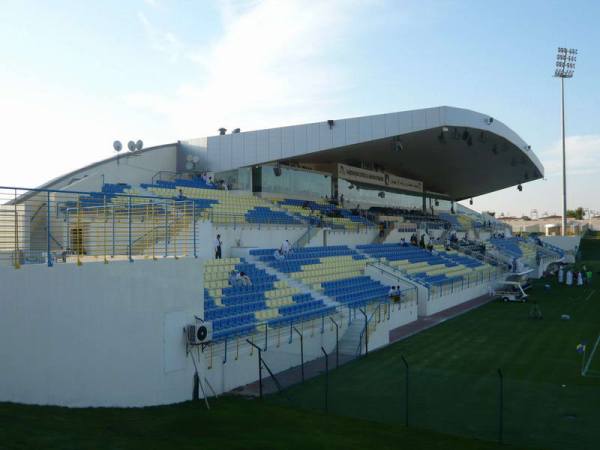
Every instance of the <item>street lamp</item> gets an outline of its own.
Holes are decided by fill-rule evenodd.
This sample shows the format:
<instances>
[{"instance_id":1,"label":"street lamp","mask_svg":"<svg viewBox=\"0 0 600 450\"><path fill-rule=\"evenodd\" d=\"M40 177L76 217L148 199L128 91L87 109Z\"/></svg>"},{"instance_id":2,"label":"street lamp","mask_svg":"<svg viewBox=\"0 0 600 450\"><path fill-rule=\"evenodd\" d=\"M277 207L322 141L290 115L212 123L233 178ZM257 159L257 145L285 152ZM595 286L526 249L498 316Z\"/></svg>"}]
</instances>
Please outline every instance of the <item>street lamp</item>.
<instances>
[{"instance_id":1,"label":"street lamp","mask_svg":"<svg viewBox=\"0 0 600 450\"><path fill-rule=\"evenodd\" d=\"M559 47L557 52L555 73L554 76L561 79L561 111L562 133L562 150L563 184L563 198L562 221L562 235L566 236L567 212L566 181L566 163L565 140L565 118L564 95L564 82L565 78L572 78L574 73L576 58L578 52L577 49L568 49L563 47Z\"/></svg>"}]
</instances>

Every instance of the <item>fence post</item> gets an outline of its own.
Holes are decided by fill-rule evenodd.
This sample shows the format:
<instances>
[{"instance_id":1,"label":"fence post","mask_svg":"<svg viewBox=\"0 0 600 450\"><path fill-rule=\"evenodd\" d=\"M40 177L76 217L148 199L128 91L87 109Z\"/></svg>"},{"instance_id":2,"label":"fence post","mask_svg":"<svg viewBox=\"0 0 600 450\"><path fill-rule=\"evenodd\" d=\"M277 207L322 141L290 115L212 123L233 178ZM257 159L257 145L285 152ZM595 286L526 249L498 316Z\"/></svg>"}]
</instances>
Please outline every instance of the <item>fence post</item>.
<instances>
[{"instance_id":1,"label":"fence post","mask_svg":"<svg viewBox=\"0 0 600 450\"><path fill-rule=\"evenodd\" d=\"M335 326L336 332L336 348L335 346L336 354L336 368L340 367L339 366L339 327L336 321L330 316L328 317Z\"/></svg>"},{"instance_id":2,"label":"fence post","mask_svg":"<svg viewBox=\"0 0 600 450\"><path fill-rule=\"evenodd\" d=\"M111 208L112 210L112 249L111 258L114 258L115 254L115 205L113 204Z\"/></svg>"},{"instance_id":3,"label":"fence post","mask_svg":"<svg viewBox=\"0 0 600 450\"><path fill-rule=\"evenodd\" d=\"M498 414L499 412L498 435L498 442L503 445L503 421L504 405L504 401L503 397L504 397L503 375L502 370L498 368L497 372L499 377L499 409Z\"/></svg>"},{"instance_id":4,"label":"fence post","mask_svg":"<svg viewBox=\"0 0 600 450\"><path fill-rule=\"evenodd\" d=\"M167 212L168 208L168 204L165 200L164 205L164 215L165 219L164 224L164 257L167 258L168 254L168 240L169 236L168 223L168 214Z\"/></svg>"},{"instance_id":5,"label":"fence post","mask_svg":"<svg viewBox=\"0 0 600 450\"><path fill-rule=\"evenodd\" d=\"M407 361L403 355L401 355L401 358L405 367L406 378L405 385L405 426L408 427L409 425L409 374L410 374L408 362Z\"/></svg>"},{"instance_id":6,"label":"fence post","mask_svg":"<svg viewBox=\"0 0 600 450\"><path fill-rule=\"evenodd\" d=\"M51 268L53 264L51 252L51 220L50 197L50 193L48 190L47 195L47 266Z\"/></svg>"},{"instance_id":7,"label":"fence post","mask_svg":"<svg viewBox=\"0 0 600 450\"><path fill-rule=\"evenodd\" d=\"M131 197L128 197L128 253L129 261L133 263L132 252L132 224Z\"/></svg>"},{"instance_id":8,"label":"fence post","mask_svg":"<svg viewBox=\"0 0 600 450\"><path fill-rule=\"evenodd\" d=\"M77 216L76 220L77 226L77 240L76 244L77 248L77 265L80 266L82 265L81 258L81 253L83 245L83 236L81 224L81 208L80 197L78 197L77 204Z\"/></svg>"},{"instance_id":9,"label":"fence post","mask_svg":"<svg viewBox=\"0 0 600 450\"><path fill-rule=\"evenodd\" d=\"M106 194L103 197L103 210L104 214L103 227L103 252L104 256L103 260L104 264L108 264L107 255L107 248L106 239L107 231L106 232L107 215Z\"/></svg>"},{"instance_id":10,"label":"fence post","mask_svg":"<svg viewBox=\"0 0 600 450\"><path fill-rule=\"evenodd\" d=\"M366 311L361 308L359 308L359 310L363 315L365 319L364 333L365 339L365 356L369 355L368 354L368 317ZM359 356L360 354L360 347L359 349Z\"/></svg>"},{"instance_id":11,"label":"fence post","mask_svg":"<svg viewBox=\"0 0 600 450\"><path fill-rule=\"evenodd\" d=\"M198 258L197 252L196 231L196 223L195 200L193 200L192 203L192 213L193 219L192 217L193 237L193 252L194 258Z\"/></svg>"},{"instance_id":12,"label":"fence post","mask_svg":"<svg viewBox=\"0 0 600 450\"><path fill-rule=\"evenodd\" d=\"M329 386L328 379L328 374L329 370L328 361L328 355L326 351L325 351L323 347L321 347L321 350L325 357L325 412L328 413L328 384Z\"/></svg>"},{"instance_id":13,"label":"fence post","mask_svg":"<svg viewBox=\"0 0 600 450\"><path fill-rule=\"evenodd\" d=\"M262 401L263 394L262 373L262 351L260 347L256 346L253 342L246 338L246 342L250 345L258 350L258 361L259 383L259 397Z\"/></svg>"},{"instance_id":14,"label":"fence post","mask_svg":"<svg viewBox=\"0 0 600 450\"><path fill-rule=\"evenodd\" d=\"M299 332L296 327L293 327L293 330L299 335L300 339L301 353L300 352L301 358L301 373L302 383L304 383L305 379L304 367L304 363L303 344L303 337L302 333Z\"/></svg>"}]
</instances>

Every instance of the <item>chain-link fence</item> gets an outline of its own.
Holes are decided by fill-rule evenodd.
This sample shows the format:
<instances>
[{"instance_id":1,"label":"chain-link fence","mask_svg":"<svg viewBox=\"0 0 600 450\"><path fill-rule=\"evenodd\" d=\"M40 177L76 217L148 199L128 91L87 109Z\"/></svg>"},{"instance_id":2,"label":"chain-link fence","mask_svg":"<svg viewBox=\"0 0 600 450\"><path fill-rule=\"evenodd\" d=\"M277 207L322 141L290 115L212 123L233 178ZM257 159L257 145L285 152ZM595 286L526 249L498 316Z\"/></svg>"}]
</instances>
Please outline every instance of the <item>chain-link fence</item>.
<instances>
[{"instance_id":1,"label":"chain-link fence","mask_svg":"<svg viewBox=\"0 0 600 450\"><path fill-rule=\"evenodd\" d=\"M325 358L320 359L312 370L322 374L267 398L271 401L302 409L424 429L531 448L540 448L585 450L597 449L600 436L600 385L565 385L515 379L499 370L482 375L468 373L468 369L463 373L434 369L408 361L401 355L371 364L368 359L373 357L362 355L336 370L334 359L330 354L327 367Z\"/></svg>"}]
</instances>

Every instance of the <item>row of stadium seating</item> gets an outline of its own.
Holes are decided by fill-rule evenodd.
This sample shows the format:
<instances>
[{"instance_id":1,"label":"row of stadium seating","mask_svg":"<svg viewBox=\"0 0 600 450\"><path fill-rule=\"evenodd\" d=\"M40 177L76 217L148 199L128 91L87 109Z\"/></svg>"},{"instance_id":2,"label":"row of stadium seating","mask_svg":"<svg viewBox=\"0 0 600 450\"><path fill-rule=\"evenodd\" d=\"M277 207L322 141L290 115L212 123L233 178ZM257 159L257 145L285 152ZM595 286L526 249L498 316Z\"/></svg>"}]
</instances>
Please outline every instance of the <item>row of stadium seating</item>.
<instances>
[{"instance_id":1,"label":"row of stadium seating","mask_svg":"<svg viewBox=\"0 0 600 450\"><path fill-rule=\"evenodd\" d=\"M379 300L386 297L389 288L365 275L365 268L369 260L364 256L346 246L333 246L329 247L307 247L293 250L283 261L277 261L272 255L273 249L261 250L252 250L251 254L280 271L286 273L292 278L312 287L340 303L355 306Z\"/></svg>"},{"instance_id":2,"label":"row of stadium seating","mask_svg":"<svg viewBox=\"0 0 600 450\"><path fill-rule=\"evenodd\" d=\"M257 331L257 326L277 326L310 319L331 312L335 307L327 306L320 300L315 300L310 294L302 293L296 288L289 287L286 282L282 281L240 258L226 258L206 261L204 269L205 290L204 301L205 319L213 322L213 339L218 340L250 334ZM228 280L233 270L247 274L252 281L252 285L231 286Z\"/></svg>"},{"instance_id":3,"label":"row of stadium seating","mask_svg":"<svg viewBox=\"0 0 600 450\"><path fill-rule=\"evenodd\" d=\"M426 286L446 283L461 278L474 272L490 269L488 265L468 256L462 255L455 251L445 251L442 246L436 247L433 253L415 246L404 246L396 244L370 244L356 247L369 255L401 271L408 277Z\"/></svg>"},{"instance_id":4,"label":"row of stadium seating","mask_svg":"<svg viewBox=\"0 0 600 450\"><path fill-rule=\"evenodd\" d=\"M326 200L310 201L295 199L286 199L279 201L279 206L294 215L314 225L318 225L323 224L335 229L355 229L359 226L375 226L372 222L361 216L354 214L350 211L330 203Z\"/></svg>"},{"instance_id":5,"label":"row of stadium seating","mask_svg":"<svg viewBox=\"0 0 600 450\"><path fill-rule=\"evenodd\" d=\"M179 183L176 179L174 182L164 182L160 184L141 184L143 188L155 195L163 197L197 201L202 200L207 203L197 206L204 210L204 217L215 223L242 223L290 225L302 225L301 221L287 213L270 202L251 194L234 194L228 191L202 188Z\"/></svg>"},{"instance_id":6,"label":"row of stadium seating","mask_svg":"<svg viewBox=\"0 0 600 450\"><path fill-rule=\"evenodd\" d=\"M528 267L535 267L538 253L543 254L541 251L541 247L522 238L518 237L507 237L505 238L491 238L488 244L495 248L508 259L519 259L525 263Z\"/></svg>"}]
</instances>

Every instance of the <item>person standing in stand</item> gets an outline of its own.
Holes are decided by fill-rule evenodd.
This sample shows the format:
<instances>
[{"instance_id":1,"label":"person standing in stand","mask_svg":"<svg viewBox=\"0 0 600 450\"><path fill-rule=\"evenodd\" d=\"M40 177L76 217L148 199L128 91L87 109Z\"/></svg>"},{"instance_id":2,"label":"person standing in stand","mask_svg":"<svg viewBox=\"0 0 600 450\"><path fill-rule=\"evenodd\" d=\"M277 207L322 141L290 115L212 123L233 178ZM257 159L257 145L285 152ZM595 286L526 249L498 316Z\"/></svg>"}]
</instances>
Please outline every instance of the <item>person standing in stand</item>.
<instances>
[{"instance_id":1,"label":"person standing in stand","mask_svg":"<svg viewBox=\"0 0 600 450\"><path fill-rule=\"evenodd\" d=\"M222 243L220 234L218 234L214 242L215 259L221 259L222 257Z\"/></svg>"}]
</instances>

